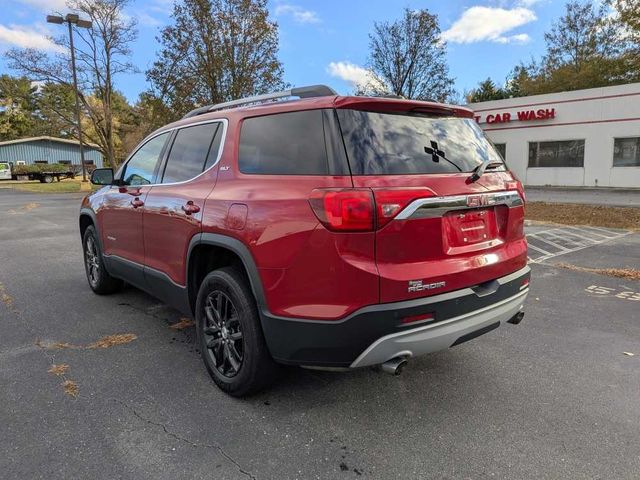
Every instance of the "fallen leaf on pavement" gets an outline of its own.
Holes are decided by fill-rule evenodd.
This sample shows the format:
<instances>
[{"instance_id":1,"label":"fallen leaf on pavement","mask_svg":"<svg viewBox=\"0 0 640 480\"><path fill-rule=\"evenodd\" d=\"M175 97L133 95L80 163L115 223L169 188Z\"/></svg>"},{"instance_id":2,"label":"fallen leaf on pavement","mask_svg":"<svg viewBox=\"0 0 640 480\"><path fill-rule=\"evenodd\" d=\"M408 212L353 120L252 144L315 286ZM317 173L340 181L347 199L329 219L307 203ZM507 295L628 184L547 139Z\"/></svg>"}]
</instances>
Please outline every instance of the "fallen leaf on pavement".
<instances>
[{"instance_id":1,"label":"fallen leaf on pavement","mask_svg":"<svg viewBox=\"0 0 640 480\"><path fill-rule=\"evenodd\" d=\"M71 380L67 380L62 384L64 391L64 393L74 398L78 397L79 389L77 383Z\"/></svg>"},{"instance_id":2,"label":"fallen leaf on pavement","mask_svg":"<svg viewBox=\"0 0 640 480\"><path fill-rule=\"evenodd\" d=\"M104 348L109 348L113 346L129 343L137 338L136 334L128 333L126 334L120 334L110 335L103 337L96 341L88 345L86 348L91 349Z\"/></svg>"},{"instance_id":3,"label":"fallen leaf on pavement","mask_svg":"<svg viewBox=\"0 0 640 480\"><path fill-rule=\"evenodd\" d=\"M65 364L52 364L48 371L50 373L57 376L61 376L65 374L69 368L69 365Z\"/></svg>"},{"instance_id":4,"label":"fallen leaf on pavement","mask_svg":"<svg viewBox=\"0 0 640 480\"><path fill-rule=\"evenodd\" d=\"M185 329L194 325L194 321L188 318L185 317L180 319L181 320L176 323L171 325L168 327L175 330L181 330Z\"/></svg>"}]
</instances>

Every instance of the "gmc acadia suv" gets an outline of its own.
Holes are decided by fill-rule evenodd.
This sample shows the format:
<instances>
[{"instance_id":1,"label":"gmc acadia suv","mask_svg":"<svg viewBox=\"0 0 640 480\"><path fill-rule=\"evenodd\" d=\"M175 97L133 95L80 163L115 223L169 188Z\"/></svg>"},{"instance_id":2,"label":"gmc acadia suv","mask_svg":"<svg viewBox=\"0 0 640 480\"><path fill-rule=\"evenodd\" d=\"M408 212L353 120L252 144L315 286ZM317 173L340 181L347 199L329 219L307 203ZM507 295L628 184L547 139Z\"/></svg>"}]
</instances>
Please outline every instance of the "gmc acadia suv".
<instances>
[{"instance_id":1,"label":"gmc acadia suv","mask_svg":"<svg viewBox=\"0 0 640 480\"><path fill-rule=\"evenodd\" d=\"M199 347L206 367L216 384L227 393L239 396L261 389L272 380L278 363L335 369L382 365L385 371L398 372L408 358L454 346L492 330L504 322L519 323L529 287L526 240L523 233L524 195L521 183L509 172L467 108L393 98L342 97L326 86L312 86L200 108L148 136L117 171L98 169L92 173L92 183L105 186L83 200L79 220L87 278L94 293L113 293L126 281L195 318Z\"/></svg>"}]
</instances>

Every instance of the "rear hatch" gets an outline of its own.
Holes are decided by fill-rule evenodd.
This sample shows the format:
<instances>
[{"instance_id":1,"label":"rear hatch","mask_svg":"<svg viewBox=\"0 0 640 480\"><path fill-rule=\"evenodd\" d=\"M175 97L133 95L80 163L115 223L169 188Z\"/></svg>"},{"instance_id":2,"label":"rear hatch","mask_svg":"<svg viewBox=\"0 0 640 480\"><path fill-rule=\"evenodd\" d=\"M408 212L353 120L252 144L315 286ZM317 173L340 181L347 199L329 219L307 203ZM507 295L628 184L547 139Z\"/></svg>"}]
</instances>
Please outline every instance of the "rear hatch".
<instances>
[{"instance_id":1,"label":"rear hatch","mask_svg":"<svg viewBox=\"0 0 640 480\"><path fill-rule=\"evenodd\" d=\"M523 232L524 212L522 186L506 168L500 156L473 119L470 112L464 110L390 111L386 103L386 111L373 111L375 103L336 109L352 174L354 188L372 189L376 212L375 258L380 277L380 299L381 303L405 300L483 284L526 266L526 243ZM492 164L480 178L472 180L472 175L483 162Z\"/></svg>"}]
</instances>

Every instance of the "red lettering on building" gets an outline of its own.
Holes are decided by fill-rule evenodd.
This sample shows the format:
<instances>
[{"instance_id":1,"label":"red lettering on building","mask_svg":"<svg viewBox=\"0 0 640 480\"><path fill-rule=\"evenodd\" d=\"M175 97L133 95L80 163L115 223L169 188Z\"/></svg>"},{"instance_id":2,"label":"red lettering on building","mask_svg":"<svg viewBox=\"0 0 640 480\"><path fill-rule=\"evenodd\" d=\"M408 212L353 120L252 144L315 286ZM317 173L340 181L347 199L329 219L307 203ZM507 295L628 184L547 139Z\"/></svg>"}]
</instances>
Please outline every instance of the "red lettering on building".
<instances>
[{"instance_id":1,"label":"red lettering on building","mask_svg":"<svg viewBox=\"0 0 640 480\"><path fill-rule=\"evenodd\" d=\"M554 119L555 117L555 108L549 109L525 110L516 112L517 120L520 121L530 121ZM511 113L507 112L492 114L487 115L485 120L487 124L504 123L508 123L512 121ZM481 116L475 116L476 122L481 123Z\"/></svg>"}]
</instances>

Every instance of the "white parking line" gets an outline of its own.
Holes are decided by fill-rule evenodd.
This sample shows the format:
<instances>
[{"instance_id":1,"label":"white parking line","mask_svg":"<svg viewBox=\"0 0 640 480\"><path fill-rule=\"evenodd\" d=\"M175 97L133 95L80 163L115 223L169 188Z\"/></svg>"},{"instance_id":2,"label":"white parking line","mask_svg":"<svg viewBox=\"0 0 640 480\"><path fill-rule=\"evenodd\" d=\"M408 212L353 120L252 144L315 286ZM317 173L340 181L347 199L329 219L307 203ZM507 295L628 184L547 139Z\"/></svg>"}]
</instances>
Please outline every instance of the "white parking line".
<instances>
[{"instance_id":1,"label":"white parking line","mask_svg":"<svg viewBox=\"0 0 640 480\"><path fill-rule=\"evenodd\" d=\"M575 227L567 227L567 229L573 229L578 231L583 235L589 235L594 236L598 238L604 238L608 239L611 238L611 235L605 235L601 232L597 232L592 230L588 230L585 228L580 229Z\"/></svg>"},{"instance_id":2,"label":"white parking line","mask_svg":"<svg viewBox=\"0 0 640 480\"><path fill-rule=\"evenodd\" d=\"M577 235L572 235L579 238L580 238L580 242L562 236L556 233L552 233L552 231L547 231L543 234L552 236L552 237L560 239L566 242L571 243L578 246L586 246L588 245L583 242L584 237L580 237ZM564 232L565 234L569 232ZM537 234L535 235L539 235L541 234Z\"/></svg>"},{"instance_id":3,"label":"white parking line","mask_svg":"<svg viewBox=\"0 0 640 480\"><path fill-rule=\"evenodd\" d=\"M527 234L527 237L537 242L543 242L558 249L558 252L549 252L540 247L530 243L529 248L543 255L533 258L529 256L529 263L541 263L551 258L571 253L629 235L631 231L618 231L608 230L597 227L580 227L569 226L565 227L560 227ZM546 238L542 235L547 235L569 244L575 245L566 247L548 238ZM579 238L580 242L576 241L575 238Z\"/></svg>"},{"instance_id":4,"label":"white parking line","mask_svg":"<svg viewBox=\"0 0 640 480\"><path fill-rule=\"evenodd\" d=\"M531 248L546 256L553 255L553 254L535 246L531 244L528 244L528 248Z\"/></svg>"},{"instance_id":5,"label":"white parking line","mask_svg":"<svg viewBox=\"0 0 640 480\"><path fill-rule=\"evenodd\" d=\"M552 241L539 236L539 234L530 234L529 237L534 238L537 240L544 242L548 244L561 250L568 251L569 249Z\"/></svg>"},{"instance_id":6,"label":"white parking line","mask_svg":"<svg viewBox=\"0 0 640 480\"><path fill-rule=\"evenodd\" d=\"M585 226L584 229L587 229L587 231L595 230L609 234L609 237L613 236L614 237L620 236L620 232L613 231L611 230L598 227L589 226Z\"/></svg>"}]
</instances>

